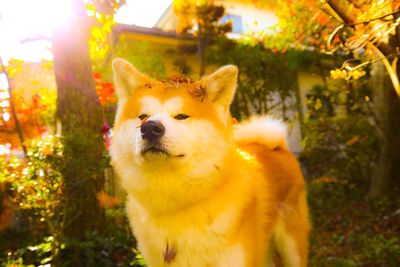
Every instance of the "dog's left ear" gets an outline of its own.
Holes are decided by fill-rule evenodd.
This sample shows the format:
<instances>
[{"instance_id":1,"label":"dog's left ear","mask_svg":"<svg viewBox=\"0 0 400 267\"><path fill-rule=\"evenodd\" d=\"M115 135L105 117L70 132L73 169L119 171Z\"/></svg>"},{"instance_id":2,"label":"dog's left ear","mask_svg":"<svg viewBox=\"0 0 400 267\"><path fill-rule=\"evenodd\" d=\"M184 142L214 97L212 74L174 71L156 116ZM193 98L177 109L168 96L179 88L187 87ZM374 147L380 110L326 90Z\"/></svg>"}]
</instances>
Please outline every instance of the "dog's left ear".
<instances>
[{"instance_id":1,"label":"dog's left ear","mask_svg":"<svg viewBox=\"0 0 400 267\"><path fill-rule=\"evenodd\" d=\"M131 95L135 91L147 83L156 82L146 75L137 70L134 66L127 61L120 58L114 59L112 64L113 70L114 81L116 89L116 92L118 96L119 100L125 99Z\"/></svg>"},{"instance_id":2,"label":"dog's left ear","mask_svg":"<svg viewBox=\"0 0 400 267\"><path fill-rule=\"evenodd\" d=\"M233 99L236 89L237 80L238 72L238 68L233 65L228 65L219 69L210 75L200 80L201 85L205 88L208 97L213 103L218 104L229 107Z\"/></svg>"}]
</instances>

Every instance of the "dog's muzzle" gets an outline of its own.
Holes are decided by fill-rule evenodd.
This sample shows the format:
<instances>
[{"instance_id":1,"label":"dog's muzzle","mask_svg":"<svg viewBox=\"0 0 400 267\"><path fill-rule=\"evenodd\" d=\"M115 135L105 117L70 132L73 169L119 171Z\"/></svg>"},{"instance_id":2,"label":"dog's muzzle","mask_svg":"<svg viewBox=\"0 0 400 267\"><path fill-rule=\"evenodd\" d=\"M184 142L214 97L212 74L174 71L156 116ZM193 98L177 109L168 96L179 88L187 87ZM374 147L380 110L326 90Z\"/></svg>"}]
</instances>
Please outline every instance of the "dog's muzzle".
<instances>
[{"instance_id":1,"label":"dog's muzzle","mask_svg":"<svg viewBox=\"0 0 400 267\"><path fill-rule=\"evenodd\" d=\"M141 135L143 139L148 141L151 143L158 143L165 133L165 128L159 121L155 121L149 120L142 125L140 131L141 131Z\"/></svg>"},{"instance_id":2,"label":"dog's muzzle","mask_svg":"<svg viewBox=\"0 0 400 267\"><path fill-rule=\"evenodd\" d=\"M174 158L182 158L186 155L184 154L171 155L167 149L162 145L161 139L165 133L165 128L161 122L157 121L151 121L151 120L146 122L142 125L140 130L141 132L142 139L146 141L144 147L142 151L142 155L148 154L148 153L152 154L156 154L160 155L161 154L173 157Z\"/></svg>"}]
</instances>

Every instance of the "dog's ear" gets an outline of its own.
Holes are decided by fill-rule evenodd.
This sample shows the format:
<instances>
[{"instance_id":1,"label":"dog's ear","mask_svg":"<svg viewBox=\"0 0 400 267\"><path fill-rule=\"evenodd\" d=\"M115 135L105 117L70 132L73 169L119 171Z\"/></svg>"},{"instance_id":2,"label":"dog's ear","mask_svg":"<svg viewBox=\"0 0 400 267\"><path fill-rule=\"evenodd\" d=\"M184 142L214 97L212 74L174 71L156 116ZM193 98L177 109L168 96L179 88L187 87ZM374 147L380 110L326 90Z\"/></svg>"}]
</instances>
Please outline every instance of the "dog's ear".
<instances>
[{"instance_id":1,"label":"dog's ear","mask_svg":"<svg viewBox=\"0 0 400 267\"><path fill-rule=\"evenodd\" d=\"M204 87L207 93L207 97L214 103L229 107L233 99L236 89L237 80L238 72L238 68L233 65L228 65L219 69L210 75L200 80L201 85Z\"/></svg>"},{"instance_id":2,"label":"dog's ear","mask_svg":"<svg viewBox=\"0 0 400 267\"><path fill-rule=\"evenodd\" d=\"M229 107L233 99L236 89L237 84L238 68L233 65L228 65L219 69L210 75L200 80L200 84L206 89L207 96L218 108L218 110L223 120L226 120L229 115Z\"/></svg>"},{"instance_id":3,"label":"dog's ear","mask_svg":"<svg viewBox=\"0 0 400 267\"><path fill-rule=\"evenodd\" d=\"M126 60L119 58L113 60L112 64L114 80L117 95L120 100L129 97L134 91L143 86L147 83L151 83L153 80L149 77L139 71L131 64Z\"/></svg>"}]
</instances>

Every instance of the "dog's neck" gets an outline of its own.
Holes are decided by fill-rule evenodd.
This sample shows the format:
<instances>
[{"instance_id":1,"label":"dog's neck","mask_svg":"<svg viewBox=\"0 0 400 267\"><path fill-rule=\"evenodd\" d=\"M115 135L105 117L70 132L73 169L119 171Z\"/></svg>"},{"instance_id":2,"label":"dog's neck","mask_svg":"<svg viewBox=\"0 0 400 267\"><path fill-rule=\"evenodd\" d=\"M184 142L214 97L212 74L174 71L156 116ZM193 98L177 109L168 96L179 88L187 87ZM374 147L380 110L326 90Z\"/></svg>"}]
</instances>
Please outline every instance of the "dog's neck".
<instances>
[{"instance_id":1,"label":"dog's neck","mask_svg":"<svg viewBox=\"0 0 400 267\"><path fill-rule=\"evenodd\" d=\"M140 188L134 188L131 195L149 212L159 214L169 214L189 208L203 201L207 201L209 197L215 195L215 191L219 190L226 184L228 179L232 179L238 174L232 173L232 167L240 158L233 147L219 161L212 160L213 163L208 165L204 163L192 163L198 166L187 166L184 168L174 168L174 166L165 166L160 169L154 169L151 171L142 172L142 180L147 182Z\"/></svg>"}]
</instances>

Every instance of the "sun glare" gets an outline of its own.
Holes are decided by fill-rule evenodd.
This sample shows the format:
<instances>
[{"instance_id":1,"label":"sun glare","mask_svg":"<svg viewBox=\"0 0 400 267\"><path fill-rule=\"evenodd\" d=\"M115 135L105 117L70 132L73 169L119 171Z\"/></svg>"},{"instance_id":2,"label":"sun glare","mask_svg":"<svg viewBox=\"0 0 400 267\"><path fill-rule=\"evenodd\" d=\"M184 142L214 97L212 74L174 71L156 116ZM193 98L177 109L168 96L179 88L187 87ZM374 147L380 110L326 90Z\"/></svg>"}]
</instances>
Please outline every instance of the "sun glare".
<instances>
[{"instance_id":1,"label":"sun glare","mask_svg":"<svg viewBox=\"0 0 400 267\"><path fill-rule=\"evenodd\" d=\"M68 0L12 0L0 1L0 33L2 41L0 44L0 53L6 65L10 58L22 59L33 62L37 62L43 59L52 59L50 39L53 28L67 22L72 13L68 3L72 2Z\"/></svg>"},{"instance_id":2,"label":"sun glare","mask_svg":"<svg viewBox=\"0 0 400 267\"><path fill-rule=\"evenodd\" d=\"M2 0L0 3L0 36L2 41L0 43L0 55L6 65L10 58L20 59L32 62L39 62L44 59L48 60L52 60L51 45L50 39L54 27L61 28L72 18L71 0ZM131 24L147 27L152 27L170 4L172 0L139 1L135 0L127 0L127 4L121 8L115 17L116 21L120 23Z\"/></svg>"}]
</instances>

